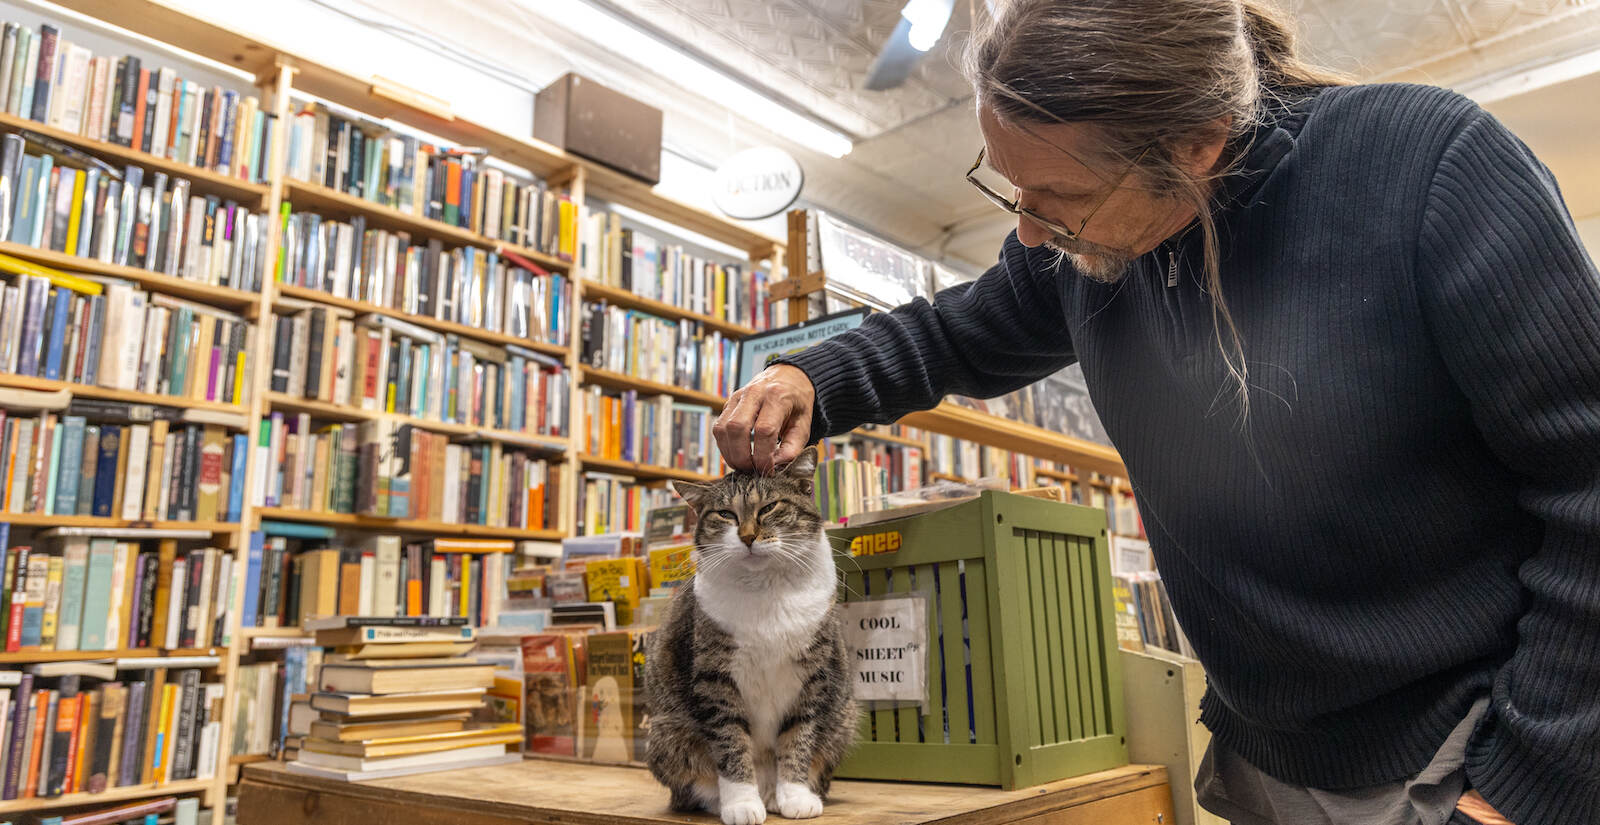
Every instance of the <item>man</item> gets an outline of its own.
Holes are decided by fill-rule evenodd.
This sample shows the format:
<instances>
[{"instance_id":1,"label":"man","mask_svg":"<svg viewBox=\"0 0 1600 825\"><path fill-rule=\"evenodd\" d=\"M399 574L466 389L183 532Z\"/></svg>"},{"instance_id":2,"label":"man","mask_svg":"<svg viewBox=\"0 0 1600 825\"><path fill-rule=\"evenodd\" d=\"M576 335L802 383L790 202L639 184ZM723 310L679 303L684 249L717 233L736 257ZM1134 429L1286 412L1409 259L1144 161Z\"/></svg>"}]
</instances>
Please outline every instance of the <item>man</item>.
<instances>
[{"instance_id":1,"label":"man","mask_svg":"<svg viewBox=\"0 0 1600 825\"><path fill-rule=\"evenodd\" d=\"M1214 742L1196 782L1203 805L1240 824L1600 823L1600 282L1549 175L1522 143L1470 101L1433 87L1347 85L1298 61L1288 28L1253 0L1012 0L976 35L967 55L985 149L968 178L1020 221L994 268L976 281L909 304L767 370L731 398L714 431L730 465L771 471L816 438L933 406L948 392L992 398L1079 361L1104 424L1126 463L1174 609L1210 676L1201 714Z\"/></svg>"}]
</instances>

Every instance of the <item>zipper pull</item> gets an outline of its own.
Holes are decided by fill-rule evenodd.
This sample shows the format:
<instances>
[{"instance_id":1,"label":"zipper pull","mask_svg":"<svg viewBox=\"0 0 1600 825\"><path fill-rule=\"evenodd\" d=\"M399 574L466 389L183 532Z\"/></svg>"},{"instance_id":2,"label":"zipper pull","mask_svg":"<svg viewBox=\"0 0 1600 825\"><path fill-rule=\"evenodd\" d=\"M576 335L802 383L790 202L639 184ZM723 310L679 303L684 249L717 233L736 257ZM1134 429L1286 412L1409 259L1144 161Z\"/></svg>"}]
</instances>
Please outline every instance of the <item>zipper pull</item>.
<instances>
[{"instance_id":1,"label":"zipper pull","mask_svg":"<svg viewBox=\"0 0 1600 825\"><path fill-rule=\"evenodd\" d=\"M1169 250L1169 266L1167 276L1167 288L1175 288L1178 284L1178 265L1176 259L1175 253Z\"/></svg>"}]
</instances>

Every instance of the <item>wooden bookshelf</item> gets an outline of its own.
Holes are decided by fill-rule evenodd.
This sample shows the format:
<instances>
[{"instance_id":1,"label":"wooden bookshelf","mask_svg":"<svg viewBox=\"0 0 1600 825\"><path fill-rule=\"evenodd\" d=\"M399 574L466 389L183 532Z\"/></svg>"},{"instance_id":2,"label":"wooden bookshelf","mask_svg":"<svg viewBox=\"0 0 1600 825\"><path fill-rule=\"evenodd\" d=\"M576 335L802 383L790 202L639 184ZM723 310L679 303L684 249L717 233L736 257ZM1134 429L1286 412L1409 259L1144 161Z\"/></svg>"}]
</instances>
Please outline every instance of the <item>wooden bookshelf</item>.
<instances>
[{"instance_id":1,"label":"wooden bookshelf","mask_svg":"<svg viewBox=\"0 0 1600 825\"><path fill-rule=\"evenodd\" d=\"M256 507L255 512L260 519L306 522L329 526L369 530L382 532L474 537L545 540L557 540L566 537L563 531L450 523L426 520L382 518L351 514L318 512L276 507Z\"/></svg>"},{"instance_id":2,"label":"wooden bookshelf","mask_svg":"<svg viewBox=\"0 0 1600 825\"><path fill-rule=\"evenodd\" d=\"M161 530L186 530L199 531L215 535L235 532L240 526L235 522L203 521L127 520L116 518L75 515L58 515L11 513L0 513L0 521L17 526L28 526L44 528L55 527L79 527L117 529L128 528L145 528Z\"/></svg>"},{"instance_id":3,"label":"wooden bookshelf","mask_svg":"<svg viewBox=\"0 0 1600 825\"><path fill-rule=\"evenodd\" d=\"M378 314L441 333L452 334L493 344L517 346L559 359L565 356L567 347L515 336L383 307L371 303L340 297L315 289L281 283L274 285L278 295L345 308L359 314Z\"/></svg>"},{"instance_id":4,"label":"wooden bookshelf","mask_svg":"<svg viewBox=\"0 0 1600 825\"><path fill-rule=\"evenodd\" d=\"M581 455L580 460L585 466L595 469L633 476L641 480L663 480L668 479L701 482L715 481L719 476L699 473L673 468L627 461L609 459L588 455Z\"/></svg>"},{"instance_id":5,"label":"wooden bookshelf","mask_svg":"<svg viewBox=\"0 0 1600 825\"><path fill-rule=\"evenodd\" d=\"M99 793L80 792L52 798L40 797L0 801L0 814L5 814L80 806L98 805L142 799L210 791L215 785L215 779L195 779L167 783L159 785L146 784L109 788Z\"/></svg>"},{"instance_id":6,"label":"wooden bookshelf","mask_svg":"<svg viewBox=\"0 0 1600 825\"><path fill-rule=\"evenodd\" d=\"M847 434L848 438L862 439L926 450L928 445L925 441L873 430L861 429L856 429Z\"/></svg>"},{"instance_id":7,"label":"wooden bookshelf","mask_svg":"<svg viewBox=\"0 0 1600 825\"><path fill-rule=\"evenodd\" d=\"M316 417L343 421L388 420L425 430L455 436L463 440L492 441L515 447L559 454L567 448L568 439L509 431L383 412L309 399L305 399L275 392L269 393L266 400L273 409L296 413L305 413Z\"/></svg>"},{"instance_id":8,"label":"wooden bookshelf","mask_svg":"<svg viewBox=\"0 0 1600 825\"><path fill-rule=\"evenodd\" d=\"M71 273L82 273L117 278L137 283L149 289L244 314L252 310L258 297L256 293L206 284L135 267L106 263L92 259L8 241L0 241L0 252Z\"/></svg>"},{"instance_id":9,"label":"wooden bookshelf","mask_svg":"<svg viewBox=\"0 0 1600 825\"><path fill-rule=\"evenodd\" d=\"M741 338L754 334L753 328L683 309L671 304L636 295L620 288L585 279L581 281L584 299L589 301L603 300L612 305L638 310L666 319L697 322L707 328L735 338Z\"/></svg>"},{"instance_id":10,"label":"wooden bookshelf","mask_svg":"<svg viewBox=\"0 0 1600 825\"><path fill-rule=\"evenodd\" d=\"M1032 457L1116 476L1127 474L1120 457L1113 448L1047 430L1030 424L1014 421L974 410L944 401L933 410L911 413L899 421L906 425L979 443Z\"/></svg>"},{"instance_id":11,"label":"wooden bookshelf","mask_svg":"<svg viewBox=\"0 0 1600 825\"><path fill-rule=\"evenodd\" d=\"M242 417L248 412L245 406L173 396L107 388L36 377L10 374L0 374L0 386L19 389L49 391L65 390L75 396L94 398L137 404L207 410L241 415L241 420L235 429L243 429L245 422Z\"/></svg>"},{"instance_id":12,"label":"wooden bookshelf","mask_svg":"<svg viewBox=\"0 0 1600 825\"><path fill-rule=\"evenodd\" d=\"M238 202L253 211L260 211L270 188L265 184L260 184L116 144L84 137L25 118L0 111L0 128L28 130L100 157L141 166L152 172L157 171L164 172L171 177L186 179L202 194L211 194Z\"/></svg>"},{"instance_id":13,"label":"wooden bookshelf","mask_svg":"<svg viewBox=\"0 0 1600 825\"><path fill-rule=\"evenodd\" d=\"M1035 467L1034 472L1035 476L1066 482L1079 483L1080 479L1076 474L1039 467Z\"/></svg>"},{"instance_id":14,"label":"wooden bookshelf","mask_svg":"<svg viewBox=\"0 0 1600 825\"><path fill-rule=\"evenodd\" d=\"M716 395L680 386L650 381L621 373L586 367L581 370L582 384L602 386L620 390L634 390L643 395L669 395L687 402L709 406L715 411L720 411L726 400Z\"/></svg>"},{"instance_id":15,"label":"wooden bookshelf","mask_svg":"<svg viewBox=\"0 0 1600 825\"><path fill-rule=\"evenodd\" d=\"M286 196L294 212L310 212L342 220L355 216L365 217L368 227L419 234L460 245L470 245L493 251L504 249L516 253L549 270L565 273L572 267L570 262L530 248L491 238L469 229L407 212L317 184L285 177Z\"/></svg>"},{"instance_id":16,"label":"wooden bookshelf","mask_svg":"<svg viewBox=\"0 0 1600 825\"><path fill-rule=\"evenodd\" d=\"M150 648L138 648L103 651L57 651L25 650L12 653L0 652L0 665L79 661L97 661L132 658L211 656L223 657L226 653L226 646L208 646L200 648L180 649Z\"/></svg>"},{"instance_id":17,"label":"wooden bookshelf","mask_svg":"<svg viewBox=\"0 0 1600 825\"><path fill-rule=\"evenodd\" d=\"M250 640L262 637L294 637L309 638L313 636L312 632L304 630L296 626L288 627L240 627L234 634L235 638Z\"/></svg>"}]
</instances>

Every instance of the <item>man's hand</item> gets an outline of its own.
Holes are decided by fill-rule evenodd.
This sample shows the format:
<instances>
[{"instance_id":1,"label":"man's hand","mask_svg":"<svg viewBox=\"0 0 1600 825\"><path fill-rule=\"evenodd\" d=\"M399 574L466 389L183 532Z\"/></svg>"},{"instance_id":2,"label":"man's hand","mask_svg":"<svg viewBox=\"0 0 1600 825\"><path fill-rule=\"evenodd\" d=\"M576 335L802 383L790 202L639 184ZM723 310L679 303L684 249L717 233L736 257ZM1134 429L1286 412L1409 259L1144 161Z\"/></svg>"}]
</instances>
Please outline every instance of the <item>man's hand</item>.
<instances>
[{"instance_id":1,"label":"man's hand","mask_svg":"<svg viewBox=\"0 0 1600 825\"><path fill-rule=\"evenodd\" d=\"M776 467L785 466L797 457L808 441L815 395L812 383L803 371L795 367L781 364L769 367L743 388L733 393L712 429L723 458L735 469L770 473Z\"/></svg>"}]
</instances>

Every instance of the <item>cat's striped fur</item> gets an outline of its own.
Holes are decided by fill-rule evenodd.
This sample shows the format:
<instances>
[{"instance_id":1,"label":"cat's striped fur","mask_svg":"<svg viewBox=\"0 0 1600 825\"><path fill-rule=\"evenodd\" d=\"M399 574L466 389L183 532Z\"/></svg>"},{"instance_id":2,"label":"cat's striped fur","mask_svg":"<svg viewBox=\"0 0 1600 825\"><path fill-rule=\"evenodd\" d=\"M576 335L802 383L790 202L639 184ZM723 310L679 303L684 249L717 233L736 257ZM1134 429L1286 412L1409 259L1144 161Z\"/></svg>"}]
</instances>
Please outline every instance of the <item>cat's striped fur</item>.
<instances>
[{"instance_id":1,"label":"cat's striped fur","mask_svg":"<svg viewBox=\"0 0 1600 825\"><path fill-rule=\"evenodd\" d=\"M647 758L653 775L671 791L670 806L677 811L709 810L730 825L761 823L769 810L793 819L819 815L833 772L854 739L857 717L835 606L836 572L811 491L816 452L810 449L785 470L769 478L737 472L709 485L676 485L697 514L694 581L677 593L665 624L653 635L646 665L650 726Z\"/></svg>"}]
</instances>

